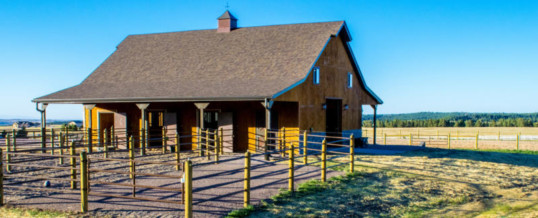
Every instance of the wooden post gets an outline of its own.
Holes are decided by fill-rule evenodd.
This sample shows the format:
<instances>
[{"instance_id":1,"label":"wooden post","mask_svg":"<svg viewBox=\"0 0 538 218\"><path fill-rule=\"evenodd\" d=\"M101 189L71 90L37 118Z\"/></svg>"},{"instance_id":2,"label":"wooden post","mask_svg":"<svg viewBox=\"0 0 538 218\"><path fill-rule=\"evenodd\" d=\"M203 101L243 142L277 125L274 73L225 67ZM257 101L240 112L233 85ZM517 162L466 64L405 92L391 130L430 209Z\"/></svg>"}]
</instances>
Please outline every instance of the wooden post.
<instances>
[{"instance_id":1,"label":"wooden post","mask_svg":"<svg viewBox=\"0 0 538 218\"><path fill-rule=\"evenodd\" d=\"M516 150L519 150L519 135L516 135Z\"/></svg>"},{"instance_id":2,"label":"wooden post","mask_svg":"<svg viewBox=\"0 0 538 218\"><path fill-rule=\"evenodd\" d=\"M8 134L6 136L6 170L7 172L11 172L11 166L9 164L11 161L11 153L10 155L11 149L11 136L12 135Z\"/></svg>"},{"instance_id":3,"label":"wooden post","mask_svg":"<svg viewBox=\"0 0 538 218\"><path fill-rule=\"evenodd\" d=\"M140 148L140 154L141 156L145 156L146 152L146 137L145 130L143 127L140 131L139 142L141 150Z\"/></svg>"},{"instance_id":4,"label":"wooden post","mask_svg":"<svg viewBox=\"0 0 538 218\"><path fill-rule=\"evenodd\" d=\"M439 139L439 130L437 130L437 139Z\"/></svg>"},{"instance_id":5,"label":"wooden post","mask_svg":"<svg viewBox=\"0 0 538 218\"><path fill-rule=\"evenodd\" d=\"M60 131L59 136L59 153L60 155L58 164L62 165L63 163L64 165L63 153L63 149L65 145L65 136L62 131L61 133Z\"/></svg>"},{"instance_id":6,"label":"wooden post","mask_svg":"<svg viewBox=\"0 0 538 218\"><path fill-rule=\"evenodd\" d=\"M98 131L96 131L97 139L97 144L96 146L98 151L101 148L98 148L103 146L103 140L102 133L100 128L99 126L96 130Z\"/></svg>"},{"instance_id":7,"label":"wooden post","mask_svg":"<svg viewBox=\"0 0 538 218\"><path fill-rule=\"evenodd\" d=\"M203 133L202 129L198 128L197 129L197 148L199 151L199 156L203 156L204 155L202 147L202 131Z\"/></svg>"},{"instance_id":8,"label":"wooden post","mask_svg":"<svg viewBox=\"0 0 538 218\"><path fill-rule=\"evenodd\" d=\"M106 129L104 129L104 138L103 142L104 146L103 148L104 152L103 156L104 158L108 158L108 154L109 138L108 130Z\"/></svg>"},{"instance_id":9,"label":"wooden post","mask_svg":"<svg viewBox=\"0 0 538 218\"><path fill-rule=\"evenodd\" d=\"M288 186L288 190L293 192L294 190L294 152L295 149L294 144L293 142L290 143L289 156L289 171Z\"/></svg>"},{"instance_id":10,"label":"wooden post","mask_svg":"<svg viewBox=\"0 0 538 218\"><path fill-rule=\"evenodd\" d=\"M164 155L167 151L167 147L166 149L167 143L167 131L166 127L163 127L162 130L162 152Z\"/></svg>"},{"instance_id":11,"label":"wooden post","mask_svg":"<svg viewBox=\"0 0 538 218\"><path fill-rule=\"evenodd\" d=\"M111 131L110 138L111 143L112 147L112 148L116 148L115 142L114 138L115 140L115 131L114 126L111 126L110 131Z\"/></svg>"},{"instance_id":12,"label":"wooden post","mask_svg":"<svg viewBox=\"0 0 538 218\"><path fill-rule=\"evenodd\" d=\"M210 141L209 140L209 129L206 129L205 134L205 150L204 152L208 154L206 154L207 156L207 160L210 160L210 154L209 150L210 152L209 145Z\"/></svg>"},{"instance_id":13,"label":"wooden post","mask_svg":"<svg viewBox=\"0 0 538 218\"><path fill-rule=\"evenodd\" d=\"M176 165L177 163L176 167L176 170L179 171L180 169L180 138L178 133L176 133L175 138L175 149Z\"/></svg>"},{"instance_id":14,"label":"wooden post","mask_svg":"<svg viewBox=\"0 0 538 218\"><path fill-rule=\"evenodd\" d=\"M286 131L285 127L282 127L282 140L280 146L281 144L281 156L283 157L285 156L286 144Z\"/></svg>"},{"instance_id":15,"label":"wooden post","mask_svg":"<svg viewBox=\"0 0 538 218\"><path fill-rule=\"evenodd\" d=\"M219 142L220 147L219 150L221 155L223 155L224 154L223 149L224 151L223 146L223 136L224 138L223 132L223 128L221 128L220 131L220 135L219 139L220 143Z\"/></svg>"},{"instance_id":16,"label":"wooden post","mask_svg":"<svg viewBox=\"0 0 538 218\"><path fill-rule=\"evenodd\" d=\"M448 145L448 149L451 149L451 135L449 132L447 137Z\"/></svg>"},{"instance_id":17,"label":"wooden post","mask_svg":"<svg viewBox=\"0 0 538 218\"><path fill-rule=\"evenodd\" d=\"M303 161L304 165L307 165L308 163L308 132L305 130L303 134Z\"/></svg>"},{"instance_id":18,"label":"wooden post","mask_svg":"<svg viewBox=\"0 0 538 218\"><path fill-rule=\"evenodd\" d=\"M475 145L475 149L478 149L478 147L479 135L477 132L476 136Z\"/></svg>"},{"instance_id":19,"label":"wooden post","mask_svg":"<svg viewBox=\"0 0 538 218\"><path fill-rule=\"evenodd\" d=\"M327 147L326 143L326 139L325 138L322 142L322 151L321 174L321 180L322 182L326 182L326 151Z\"/></svg>"},{"instance_id":20,"label":"wooden post","mask_svg":"<svg viewBox=\"0 0 538 218\"><path fill-rule=\"evenodd\" d=\"M250 171L251 159L251 155L249 151L248 150L245 154L245 159L244 178L244 207L247 207L250 203Z\"/></svg>"},{"instance_id":21,"label":"wooden post","mask_svg":"<svg viewBox=\"0 0 538 218\"><path fill-rule=\"evenodd\" d=\"M0 206L3 206L4 204L4 198L3 181L3 166L2 153L2 149L0 149Z\"/></svg>"},{"instance_id":22,"label":"wooden post","mask_svg":"<svg viewBox=\"0 0 538 218\"><path fill-rule=\"evenodd\" d=\"M268 147L268 141L269 143L268 136L268 130L266 127L264 130L264 157L267 162L269 160Z\"/></svg>"},{"instance_id":23,"label":"wooden post","mask_svg":"<svg viewBox=\"0 0 538 218\"><path fill-rule=\"evenodd\" d=\"M190 160L189 160L185 162L184 170L185 172L185 180L184 178L185 184L185 191L184 216L187 218L192 218L193 214L192 213L192 164Z\"/></svg>"},{"instance_id":24,"label":"wooden post","mask_svg":"<svg viewBox=\"0 0 538 218\"><path fill-rule=\"evenodd\" d=\"M129 141L129 165L130 179L132 179L135 177L133 176L134 170L134 141L133 136L130 136Z\"/></svg>"},{"instance_id":25,"label":"wooden post","mask_svg":"<svg viewBox=\"0 0 538 218\"><path fill-rule=\"evenodd\" d=\"M500 142L500 131L498 131L498 139Z\"/></svg>"},{"instance_id":26,"label":"wooden post","mask_svg":"<svg viewBox=\"0 0 538 218\"><path fill-rule=\"evenodd\" d=\"M70 153L71 159L70 157L71 173L71 189L77 189L76 176L76 161L75 154L76 156L75 146L75 142L71 142L70 149Z\"/></svg>"},{"instance_id":27,"label":"wooden post","mask_svg":"<svg viewBox=\"0 0 538 218\"><path fill-rule=\"evenodd\" d=\"M143 151L145 156L146 155L147 149L148 148L150 144L150 140L149 125L149 121L146 120L145 126L144 129L144 146Z\"/></svg>"},{"instance_id":28,"label":"wooden post","mask_svg":"<svg viewBox=\"0 0 538 218\"><path fill-rule=\"evenodd\" d=\"M13 137L12 140L12 151L15 152L16 152L16 148L17 142L16 143L17 132L18 131L14 130L12 132Z\"/></svg>"},{"instance_id":29,"label":"wooden post","mask_svg":"<svg viewBox=\"0 0 538 218\"><path fill-rule=\"evenodd\" d=\"M354 135L352 134L351 133L349 141L350 151L350 173L353 173L354 171L354 157L355 153L354 148Z\"/></svg>"},{"instance_id":30,"label":"wooden post","mask_svg":"<svg viewBox=\"0 0 538 218\"><path fill-rule=\"evenodd\" d=\"M45 128L41 128L41 143L42 153L45 153L46 151L46 130Z\"/></svg>"},{"instance_id":31,"label":"wooden post","mask_svg":"<svg viewBox=\"0 0 538 218\"><path fill-rule=\"evenodd\" d=\"M55 151L54 153L55 141L55 133L53 128L51 128L51 147L50 154L53 155L54 155Z\"/></svg>"},{"instance_id":32,"label":"wooden post","mask_svg":"<svg viewBox=\"0 0 538 218\"><path fill-rule=\"evenodd\" d=\"M80 152L80 168L81 188L81 212L83 212L84 213L88 211L88 170L87 166L88 161L87 159L87 155L85 151Z\"/></svg>"},{"instance_id":33,"label":"wooden post","mask_svg":"<svg viewBox=\"0 0 538 218\"><path fill-rule=\"evenodd\" d=\"M215 160L215 164L218 164L219 158L219 152L218 148L219 150L218 141L218 130L216 130L215 129L213 138L214 144L213 142L214 146L214 152Z\"/></svg>"},{"instance_id":34,"label":"wooden post","mask_svg":"<svg viewBox=\"0 0 538 218\"><path fill-rule=\"evenodd\" d=\"M383 141L384 145L387 145L386 141L387 135L386 137L386 133L383 133L384 139Z\"/></svg>"},{"instance_id":35,"label":"wooden post","mask_svg":"<svg viewBox=\"0 0 538 218\"><path fill-rule=\"evenodd\" d=\"M409 145L412 145L412 135L410 132L409 137Z\"/></svg>"},{"instance_id":36,"label":"wooden post","mask_svg":"<svg viewBox=\"0 0 538 218\"><path fill-rule=\"evenodd\" d=\"M93 144L92 146L93 142L93 135L92 128L88 128L87 131L87 143L88 149L87 147L88 153L94 152L93 151Z\"/></svg>"}]
</instances>

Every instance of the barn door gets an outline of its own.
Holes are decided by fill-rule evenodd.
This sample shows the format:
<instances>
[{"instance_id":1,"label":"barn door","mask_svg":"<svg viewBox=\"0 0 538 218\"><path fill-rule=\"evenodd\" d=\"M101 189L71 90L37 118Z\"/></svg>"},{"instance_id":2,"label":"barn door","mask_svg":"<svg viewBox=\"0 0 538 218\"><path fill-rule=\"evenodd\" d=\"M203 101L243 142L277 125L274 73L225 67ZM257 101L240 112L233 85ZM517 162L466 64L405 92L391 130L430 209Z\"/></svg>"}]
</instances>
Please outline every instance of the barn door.
<instances>
[{"instance_id":1,"label":"barn door","mask_svg":"<svg viewBox=\"0 0 538 218\"><path fill-rule=\"evenodd\" d=\"M326 99L326 131L328 135L338 136L339 134L338 133L342 132L342 100L340 99Z\"/></svg>"},{"instance_id":2,"label":"barn door","mask_svg":"<svg viewBox=\"0 0 538 218\"><path fill-rule=\"evenodd\" d=\"M219 129L223 128L223 151L226 152L233 152L234 150L233 146L234 142L233 118L233 112L221 112L219 116L218 123L218 125Z\"/></svg>"}]
</instances>

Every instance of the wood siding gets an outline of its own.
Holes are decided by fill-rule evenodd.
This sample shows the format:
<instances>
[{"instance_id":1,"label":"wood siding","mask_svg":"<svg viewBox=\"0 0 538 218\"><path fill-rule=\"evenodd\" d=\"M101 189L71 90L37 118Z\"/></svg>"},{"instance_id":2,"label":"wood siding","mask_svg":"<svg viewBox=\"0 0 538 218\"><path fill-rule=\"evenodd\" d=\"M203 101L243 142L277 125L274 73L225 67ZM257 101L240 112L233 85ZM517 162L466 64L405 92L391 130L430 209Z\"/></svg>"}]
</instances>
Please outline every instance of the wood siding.
<instances>
[{"instance_id":1,"label":"wood siding","mask_svg":"<svg viewBox=\"0 0 538 218\"><path fill-rule=\"evenodd\" d=\"M287 101L299 103L299 114L298 118L299 128L304 130L312 128L315 131L325 131L326 126L325 111L322 107L327 98L331 98L342 99L342 107L347 104L349 109L342 111L342 130L361 129L362 109L362 105L369 104L376 104L375 100L370 96L361 84L358 77L358 72L354 71L352 58L347 54L345 42L341 36L331 38L315 65L320 68L320 84L313 84L313 75L311 72L304 82L291 90L276 98L275 101ZM353 72L353 88L347 88L347 76L348 72Z\"/></svg>"}]
</instances>

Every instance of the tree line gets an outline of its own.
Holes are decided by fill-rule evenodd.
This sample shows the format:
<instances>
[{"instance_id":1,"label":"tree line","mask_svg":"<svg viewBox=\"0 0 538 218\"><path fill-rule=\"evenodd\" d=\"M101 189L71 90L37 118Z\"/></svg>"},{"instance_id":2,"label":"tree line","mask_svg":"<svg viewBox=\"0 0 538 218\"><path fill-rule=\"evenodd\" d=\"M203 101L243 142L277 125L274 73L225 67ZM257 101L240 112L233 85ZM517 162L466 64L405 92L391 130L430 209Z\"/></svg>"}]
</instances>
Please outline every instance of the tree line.
<instances>
[{"instance_id":1,"label":"tree line","mask_svg":"<svg viewBox=\"0 0 538 218\"><path fill-rule=\"evenodd\" d=\"M419 112L421 113L405 114L395 114L379 115L376 123L378 127L538 127L538 113L519 114L495 113L445 113ZM363 118L363 127L373 127L372 115L365 115Z\"/></svg>"}]
</instances>

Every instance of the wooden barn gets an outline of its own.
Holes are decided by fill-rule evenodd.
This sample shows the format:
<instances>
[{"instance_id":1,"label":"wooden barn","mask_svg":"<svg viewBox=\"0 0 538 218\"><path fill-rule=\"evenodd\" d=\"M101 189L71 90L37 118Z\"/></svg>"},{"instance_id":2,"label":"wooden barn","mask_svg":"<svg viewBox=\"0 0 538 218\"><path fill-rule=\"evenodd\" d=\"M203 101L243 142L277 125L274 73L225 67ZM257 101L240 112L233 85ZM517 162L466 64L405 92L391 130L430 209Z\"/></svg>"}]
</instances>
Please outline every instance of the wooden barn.
<instances>
[{"instance_id":1,"label":"wooden barn","mask_svg":"<svg viewBox=\"0 0 538 218\"><path fill-rule=\"evenodd\" d=\"M136 135L143 128L158 135L163 127L179 132L195 132L199 129L224 129L231 132L226 150L236 152L254 149L258 146L256 136L266 129L287 128L329 133L350 132L360 135L361 128L362 106L367 105L374 107L382 102L366 85L349 44L351 37L345 21L250 27L237 27L237 19L227 11L218 19L218 29L151 34L129 35L106 60L80 84L33 100L38 104L68 103L84 105L84 127L101 131L112 127L118 130L125 129L126 134Z\"/></svg>"}]
</instances>

